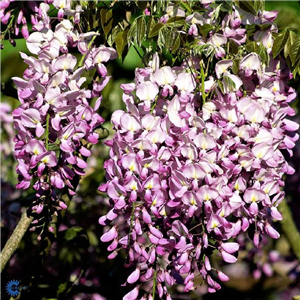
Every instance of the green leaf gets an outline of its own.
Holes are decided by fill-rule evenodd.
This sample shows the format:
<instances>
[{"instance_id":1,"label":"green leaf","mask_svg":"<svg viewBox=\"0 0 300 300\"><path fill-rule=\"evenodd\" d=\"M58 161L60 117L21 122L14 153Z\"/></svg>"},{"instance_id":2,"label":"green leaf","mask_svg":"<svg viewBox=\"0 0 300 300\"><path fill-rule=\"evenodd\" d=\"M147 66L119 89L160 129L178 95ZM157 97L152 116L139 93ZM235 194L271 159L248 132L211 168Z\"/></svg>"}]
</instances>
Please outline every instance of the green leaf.
<instances>
[{"instance_id":1,"label":"green leaf","mask_svg":"<svg viewBox=\"0 0 300 300\"><path fill-rule=\"evenodd\" d=\"M104 32L106 39L108 34L111 31L113 23L112 10L110 9L103 8L100 13L101 19L101 25Z\"/></svg>"},{"instance_id":2,"label":"green leaf","mask_svg":"<svg viewBox=\"0 0 300 300\"><path fill-rule=\"evenodd\" d=\"M269 65L270 59L269 55L267 51L267 48L261 44L259 45L258 46L258 50L257 52L258 54L261 58L262 63L266 65L267 66Z\"/></svg>"},{"instance_id":3,"label":"green leaf","mask_svg":"<svg viewBox=\"0 0 300 300\"><path fill-rule=\"evenodd\" d=\"M199 30L201 34L204 37L202 38L206 38L208 34L214 27L212 25L208 24L204 24L202 27L201 25Z\"/></svg>"},{"instance_id":4,"label":"green leaf","mask_svg":"<svg viewBox=\"0 0 300 300\"><path fill-rule=\"evenodd\" d=\"M119 32L116 37L114 41L115 41L116 46L116 50L119 58L123 57L122 56L123 51L125 47L125 43L123 37L123 32Z\"/></svg>"},{"instance_id":5,"label":"green leaf","mask_svg":"<svg viewBox=\"0 0 300 300\"><path fill-rule=\"evenodd\" d=\"M141 18L137 19L137 32L136 30L137 36L137 43L140 47L145 37L146 31L146 22L144 17L142 16Z\"/></svg>"},{"instance_id":6,"label":"green leaf","mask_svg":"<svg viewBox=\"0 0 300 300\"><path fill-rule=\"evenodd\" d=\"M128 45L132 41L140 46L141 46L142 43L145 37L146 31L146 22L144 16L140 16L134 20L129 29L127 38L128 40Z\"/></svg>"},{"instance_id":7,"label":"green leaf","mask_svg":"<svg viewBox=\"0 0 300 300\"><path fill-rule=\"evenodd\" d=\"M181 26L185 24L185 17L181 17L176 16L169 18L167 22L165 23L168 24L172 24L172 26L177 27Z\"/></svg>"},{"instance_id":8,"label":"green leaf","mask_svg":"<svg viewBox=\"0 0 300 300\"><path fill-rule=\"evenodd\" d=\"M240 61L239 59L234 59L233 62L232 70L235 75L238 74L239 69L239 65Z\"/></svg>"},{"instance_id":9,"label":"green leaf","mask_svg":"<svg viewBox=\"0 0 300 300\"><path fill-rule=\"evenodd\" d=\"M255 34L255 32L257 32L256 24L250 24L252 25L247 25L245 26L247 31L247 36L251 36Z\"/></svg>"},{"instance_id":10,"label":"green leaf","mask_svg":"<svg viewBox=\"0 0 300 300\"><path fill-rule=\"evenodd\" d=\"M246 46L246 50L249 52L254 52L258 54L260 56L262 63L268 66L269 64L269 53L268 55L267 50L264 45L260 44L258 44L255 42L249 42Z\"/></svg>"},{"instance_id":11,"label":"green leaf","mask_svg":"<svg viewBox=\"0 0 300 300\"><path fill-rule=\"evenodd\" d=\"M300 39L298 36L298 39L291 44L290 49L288 49L288 53L291 60L292 66L294 66L299 58L300 56Z\"/></svg>"},{"instance_id":12,"label":"green leaf","mask_svg":"<svg viewBox=\"0 0 300 300\"><path fill-rule=\"evenodd\" d=\"M278 34L276 34L272 50L273 55L274 59L284 48L289 36L289 31L288 29L284 29L284 31Z\"/></svg>"},{"instance_id":13,"label":"green leaf","mask_svg":"<svg viewBox=\"0 0 300 300\"><path fill-rule=\"evenodd\" d=\"M259 28L259 29L263 31L264 30L265 30L269 29L272 25L271 23L266 23L264 24L255 24L255 26Z\"/></svg>"},{"instance_id":14,"label":"green leaf","mask_svg":"<svg viewBox=\"0 0 300 300\"><path fill-rule=\"evenodd\" d=\"M239 7L247 12L252 13L250 14L256 15L256 11L254 7L255 3L255 1L251 1L247 0L245 1L241 0L237 2Z\"/></svg>"},{"instance_id":15,"label":"green leaf","mask_svg":"<svg viewBox=\"0 0 300 300\"><path fill-rule=\"evenodd\" d=\"M160 0L156 1L152 1L156 4L156 12L160 15L165 12L167 5L168 7L169 1L167 0Z\"/></svg>"},{"instance_id":16,"label":"green leaf","mask_svg":"<svg viewBox=\"0 0 300 300\"><path fill-rule=\"evenodd\" d=\"M58 297L66 291L68 287L68 283L67 282L60 284L58 287L57 293L57 297Z\"/></svg>"},{"instance_id":17,"label":"green leaf","mask_svg":"<svg viewBox=\"0 0 300 300\"><path fill-rule=\"evenodd\" d=\"M229 77L228 76L224 76L223 78L223 82L225 86L226 84L227 89L232 92L233 91L235 90L236 86L234 81Z\"/></svg>"},{"instance_id":18,"label":"green leaf","mask_svg":"<svg viewBox=\"0 0 300 300\"><path fill-rule=\"evenodd\" d=\"M216 7L213 12L211 16L211 22L212 22L218 19L219 18L220 10L223 5L222 3Z\"/></svg>"},{"instance_id":19,"label":"green leaf","mask_svg":"<svg viewBox=\"0 0 300 300\"><path fill-rule=\"evenodd\" d=\"M174 53L179 49L180 45L180 34L176 34L176 37L173 44L172 49L172 53Z\"/></svg>"},{"instance_id":20,"label":"green leaf","mask_svg":"<svg viewBox=\"0 0 300 300\"><path fill-rule=\"evenodd\" d=\"M156 23L153 17L152 17L148 20L147 27L147 37L151 37L149 35L150 33L153 29Z\"/></svg>"},{"instance_id":21,"label":"green leaf","mask_svg":"<svg viewBox=\"0 0 300 300\"><path fill-rule=\"evenodd\" d=\"M129 30L128 33L127 40L128 38L128 44L131 44L131 42L137 42L137 19L135 19L131 25Z\"/></svg>"},{"instance_id":22,"label":"green leaf","mask_svg":"<svg viewBox=\"0 0 300 300\"><path fill-rule=\"evenodd\" d=\"M148 36L150 38L155 36L159 34L160 30L165 26L163 23L157 23L150 32Z\"/></svg>"},{"instance_id":23,"label":"green leaf","mask_svg":"<svg viewBox=\"0 0 300 300\"><path fill-rule=\"evenodd\" d=\"M108 45L112 47L114 43L115 39L120 32L123 32L122 28L120 26L117 26L113 27L113 28L111 32L111 34L109 34L107 38L107 43L110 44Z\"/></svg>"},{"instance_id":24,"label":"green leaf","mask_svg":"<svg viewBox=\"0 0 300 300\"><path fill-rule=\"evenodd\" d=\"M168 52L169 52L171 47L172 47L174 39L174 32L172 28L163 27L159 32L158 42L157 42L159 47L162 49L164 49Z\"/></svg>"},{"instance_id":25,"label":"green leaf","mask_svg":"<svg viewBox=\"0 0 300 300\"><path fill-rule=\"evenodd\" d=\"M88 238L91 246L97 247L99 243L99 239L92 230L88 230L90 231L87 231Z\"/></svg>"},{"instance_id":26,"label":"green leaf","mask_svg":"<svg viewBox=\"0 0 300 300\"><path fill-rule=\"evenodd\" d=\"M182 8L192 14L193 12L193 10L191 8L189 3L187 2L180 1L179 4Z\"/></svg>"},{"instance_id":27,"label":"green leaf","mask_svg":"<svg viewBox=\"0 0 300 300\"><path fill-rule=\"evenodd\" d=\"M136 1L136 4L138 7L142 12L146 9L148 2L146 1Z\"/></svg>"},{"instance_id":28,"label":"green leaf","mask_svg":"<svg viewBox=\"0 0 300 300\"><path fill-rule=\"evenodd\" d=\"M64 234L64 238L66 241L70 241L77 237L79 235L83 233L84 233L84 229L81 227L75 227L77 226L70 228L65 231Z\"/></svg>"},{"instance_id":29,"label":"green leaf","mask_svg":"<svg viewBox=\"0 0 300 300\"><path fill-rule=\"evenodd\" d=\"M295 47L293 46L298 39L299 38L297 34L294 32L290 30L289 32L289 36L287 41L284 47L284 57L287 58L289 56L291 58L292 47L293 48Z\"/></svg>"},{"instance_id":30,"label":"green leaf","mask_svg":"<svg viewBox=\"0 0 300 300\"><path fill-rule=\"evenodd\" d=\"M254 9L257 11L264 11L265 9L265 0L255 0L254 3Z\"/></svg>"},{"instance_id":31,"label":"green leaf","mask_svg":"<svg viewBox=\"0 0 300 300\"><path fill-rule=\"evenodd\" d=\"M229 53L234 55L238 53L239 49L238 45L233 41L231 40L229 40Z\"/></svg>"}]
</instances>

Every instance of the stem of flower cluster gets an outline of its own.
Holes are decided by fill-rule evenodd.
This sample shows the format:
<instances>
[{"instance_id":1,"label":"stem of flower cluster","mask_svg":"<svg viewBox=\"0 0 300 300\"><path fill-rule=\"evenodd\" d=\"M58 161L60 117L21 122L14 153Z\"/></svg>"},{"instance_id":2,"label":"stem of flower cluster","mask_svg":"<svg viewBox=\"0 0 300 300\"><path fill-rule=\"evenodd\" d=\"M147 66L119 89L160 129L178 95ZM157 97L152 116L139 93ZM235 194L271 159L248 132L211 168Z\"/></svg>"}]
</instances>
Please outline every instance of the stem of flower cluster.
<instances>
[{"instance_id":1,"label":"stem of flower cluster","mask_svg":"<svg viewBox=\"0 0 300 300\"><path fill-rule=\"evenodd\" d=\"M88 45L88 51L83 55L82 56L80 61L78 65L78 67L82 67L85 59L87 55L90 51L91 46L93 43L97 35L94 35L90 41ZM99 31L95 32L98 33L98 32Z\"/></svg>"},{"instance_id":2,"label":"stem of flower cluster","mask_svg":"<svg viewBox=\"0 0 300 300\"><path fill-rule=\"evenodd\" d=\"M50 116L51 115L47 114L46 125L46 150L49 151L49 124Z\"/></svg>"},{"instance_id":3,"label":"stem of flower cluster","mask_svg":"<svg viewBox=\"0 0 300 300\"><path fill-rule=\"evenodd\" d=\"M154 271L153 281L152 294L152 296L153 300L155 299L156 284L157 274L156 268Z\"/></svg>"}]
</instances>

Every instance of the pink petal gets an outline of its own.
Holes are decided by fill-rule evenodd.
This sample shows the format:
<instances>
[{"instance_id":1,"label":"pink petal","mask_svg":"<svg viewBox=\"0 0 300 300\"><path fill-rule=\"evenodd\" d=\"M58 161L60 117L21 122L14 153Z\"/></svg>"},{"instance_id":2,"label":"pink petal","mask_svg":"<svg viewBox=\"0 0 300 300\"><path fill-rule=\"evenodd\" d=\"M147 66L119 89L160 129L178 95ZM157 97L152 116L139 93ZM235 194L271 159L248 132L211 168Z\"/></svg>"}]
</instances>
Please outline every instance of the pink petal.
<instances>
[{"instance_id":1,"label":"pink petal","mask_svg":"<svg viewBox=\"0 0 300 300\"><path fill-rule=\"evenodd\" d=\"M225 262L230 263L235 263L237 260L238 259L234 256L226 252L221 250L220 252L221 252L222 257Z\"/></svg>"},{"instance_id":2,"label":"pink petal","mask_svg":"<svg viewBox=\"0 0 300 300\"><path fill-rule=\"evenodd\" d=\"M112 227L109 231L103 234L100 239L103 242L107 242L111 241L116 238L118 234L116 228L114 227Z\"/></svg>"},{"instance_id":3,"label":"pink petal","mask_svg":"<svg viewBox=\"0 0 300 300\"><path fill-rule=\"evenodd\" d=\"M139 278L140 276L140 268L136 268L129 276L127 279L127 282L131 284L135 283Z\"/></svg>"},{"instance_id":4,"label":"pink petal","mask_svg":"<svg viewBox=\"0 0 300 300\"><path fill-rule=\"evenodd\" d=\"M228 243L223 243L221 244L221 248L226 251L226 252L231 254L237 252L239 249L239 244L234 242L226 242Z\"/></svg>"},{"instance_id":5,"label":"pink petal","mask_svg":"<svg viewBox=\"0 0 300 300\"><path fill-rule=\"evenodd\" d=\"M123 297L123 300L136 300L138 296L139 292L139 286L137 286Z\"/></svg>"},{"instance_id":6,"label":"pink petal","mask_svg":"<svg viewBox=\"0 0 300 300\"><path fill-rule=\"evenodd\" d=\"M280 235L269 223L266 223L265 228L266 233L272 238L277 239L281 236Z\"/></svg>"}]
</instances>

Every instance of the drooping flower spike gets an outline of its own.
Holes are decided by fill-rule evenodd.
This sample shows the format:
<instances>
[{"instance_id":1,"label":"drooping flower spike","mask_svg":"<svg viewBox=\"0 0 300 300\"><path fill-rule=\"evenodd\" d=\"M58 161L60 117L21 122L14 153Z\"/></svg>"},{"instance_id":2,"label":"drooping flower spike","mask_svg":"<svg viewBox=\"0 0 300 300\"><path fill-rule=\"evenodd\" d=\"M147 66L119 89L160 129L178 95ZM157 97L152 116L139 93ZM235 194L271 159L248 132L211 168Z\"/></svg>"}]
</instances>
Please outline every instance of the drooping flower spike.
<instances>
[{"instance_id":1,"label":"drooping flower spike","mask_svg":"<svg viewBox=\"0 0 300 300\"><path fill-rule=\"evenodd\" d=\"M105 65L107 61L116 58L116 50L104 46L96 47L92 45L88 49L89 39L98 34L91 32L87 35L77 31L70 20L62 19L53 30L46 26L42 31L32 33L28 38L26 43L30 52L37 56L28 56L22 52L21 55L28 67L24 73L24 78L13 78L18 91L18 95L21 105L13 111L14 126L17 131L15 139L15 155L17 159L18 188L26 189L32 186L36 191L37 199L32 206L32 210L38 214L43 212L44 206L51 210L50 215L55 214L56 210L66 209L66 205L60 197L63 189L71 196L75 194L74 178L85 174L86 160L91 154L88 144L95 144L99 141L98 127L105 121L97 112L102 99L101 92L109 80ZM98 70L98 76L89 87L86 83L87 78L82 73L93 70ZM76 47L84 56L83 62L78 62L76 57L68 52L71 47ZM96 98L94 107L90 104L93 98Z\"/></svg>"},{"instance_id":2,"label":"drooping flower spike","mask_svg":"<svg viewBox=\"0 0 300 300\"><path fill-rule=\"evenodd\" d=\"M105 164L107 182L99 187L99 191L106 192L110 198L111 210L99 219L99 224L112 227L100 239L109 243L108 250L112 252L108 258L113 260L121 249L126 249L129 261L136 266L125 284L134 287L128 295L136 297L144 284L152 288L159 297L170 297L166 287L181 281L186 292L196 288L194 278L200 274L208 286L208 292L216 292L221 286L214 278L224 281L229 279L227 275L211 266L210 256L214 248L225 263L236 263L239 244L233 240L241 233L254 230L253 244L257 246L261 235L266 234L275 239L280 236L272 224L273 219L281 221L282 217L277 208L284 197L282 175L295 172L287 163L281 151L285 149L291 153L292 146L299 137L295 132L299 126L285 117L295 114L288 104L295 96L294 90L287 86L290 74L284 62L270 57L270 65L265 67L256 53L251 52L240 60L237 74L232 73L233 61L229 59L221 59L226 50L221 45L226 44L230 31L224 29L223 35L217 33L205 42L215 48L215 57L219 59L212 74L203 84L204 90L197 85L197 78L202 77L199 68L185 68L185 63L179 67L160 66L156 54L148 67L136 70L135 84L121 85L126 111L115 111L111 119L116 133L113 139L106 143L110 148L110 158ZM229 15L225 22L236 29L244 21ZM204 92L210 94L210 100L205 99ZM241 45L245 41L240 37L236 37ZM153 293L145 293L146 298ZM234 13L240 15L237 8Z\"/></svg>"}]
</instances>

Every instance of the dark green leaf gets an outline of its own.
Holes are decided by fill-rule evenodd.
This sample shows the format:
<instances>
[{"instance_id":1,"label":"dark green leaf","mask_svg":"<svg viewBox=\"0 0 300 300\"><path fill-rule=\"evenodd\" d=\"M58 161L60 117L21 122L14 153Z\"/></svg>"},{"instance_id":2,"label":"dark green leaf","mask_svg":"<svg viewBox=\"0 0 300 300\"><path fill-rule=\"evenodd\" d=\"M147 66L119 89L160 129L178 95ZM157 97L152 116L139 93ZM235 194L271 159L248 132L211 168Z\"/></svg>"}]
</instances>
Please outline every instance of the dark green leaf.
<instances>
[{"instance_id":1,"label":"dark green leaf","mask_svg":"<svg viewBox=\"0 0 300 300\"><path fill-rule=\"evenodd\" d=\"M257 27L261 30L263 30L261 31L265 30L269 29L272 25L271 23L266 23L264 24L255 24L256 26Z\"/></svg>"},{"instance_id":2,"label":"dark green leaf","mask_svg":"<svg viewBox=\"0 0 300 300\"><path fill-rule=\"evenodd\" d=\"M232 40L229 40L229 53L234 55L238 53L239 49L238 45Z\"/></svg>"},{"instance_id":3,"label":"dark green leaf","mask_svg":"<svg viewBox=\"0 0 300 300\"><path fill-rule=\"evenodd\" d=\"M175 16L170 18L169 18L167 22L167 24L172 24L172 26L176 27L181 26L185 24L185 17L181 17Z\"/></svg>"},{"instance_id":4,"label":"dark green leaf","mask_svg":"<svg viewBox=\"0 0 300 300\"><path fill-rule=\"evenodd\" d=\"M136 4L141 11L144 11L146 9L148 2L146 1L136 1Z\"/></svg>"},{"instance_id":5,"label":"dark green leaf","mask_svg":"<svg viewBox=\"0 0 300 300\"><path fill-rule=\"evenodd\" d=\"M222 3L216 7L213 12L211 16L211 20L212 22L218 19L219 18L220 10L223 4Z\"/></svg>"},{"instance_id":6,"label":"dark green leaf","mask_svg":"<svg viewBox=\"0 0 300 300\"><path fill-rule=\"evenodd\" d=\"M97 128L96 127L95 132L99 135L99 139L104 139L108 137L109 133L109 131L105 128L101 126Z\"/></svg>"},{"instance_id":7,"label":"dark green leaf","mask_svg":"<svg viewBox=\"0 0 300 300\"><path fill-rule=\"evenodd\" d=\"M258 44L258 49L257 54L260 56L262 63L266 65L267 67L269 64L269 54L267 53L267 49L264 45L260 44L259 46Z\"/></svg>"},{"instance_id":8,"label":"dark green leaf","mask_svg":"<svg viewBox=\"0 0 300 300\"><path fill-rule=\"evenodd\" d=\"M180 1L179 4L182 8L190 13L194 12L193 11L191 8L189 3L187 2Z\"/></svg>"},{"instance_id":9,"label":"dark green leaf","mask_svg":"<svg viewBox=\"0 0 300 300\"><path fill-rule=\"evenodd\" d=\"M241 0L237 2L239 7L247 12L252 13L250 14L256 15L256 11L254 7L254 2L256 1L252 1L246 0L247 1Z\"/></svg>"},{"instance_id":10,"label":"dark green leaf","mask_svg":"<svg viewBox=\"0 0 300 300\"><path fill-rule=\"evenodd\" d=\"M246 50L249 52L253 52L257 53L260 57L263 64L268 65L269 65L269 53L268 55L267 50L264 45L260 44L258 44L255 42L249 42L246 46Z\"/></svg>"},{"instance_id":11,"label":"dark green leaf","mask_svg":"<svg viewBox=\"0 0 300 300\"><path fill-rule=\"evenodd\" d=\"M299 59L300 57L300 38L298 38L298 40L291 46L291 50L289 55L291 59L292 65L294 66Z\"/></svg>"},{"instance_id":12,"label":"dark green leaf","mask_svg":"<svg viewBox=\"0 0 300 300\"><path fill-rule=\"evenodd\" d=\"M159 23L157 24L156 24L150 32L148 36L150 38L155 36L159 34L159 32L164 26L164 24L163 23Z\"/></svg>"},{"instance_id":13,"label":"dark green leaf","mask_svg":"<svg viewBox=\"0 0 300 300\"><path fill-rule=\"evenodd\" d=\"M168 52L172 46L173 45L174 33L172 29L165 27L163 27L162 30L159 31L159 35L158 40L157 42L159 47L162 49L164 49Z\"/></svg>"},{"instance_id":14,"label":"dark green leaf","mask_svg":"<svg viewBox=\"0 0 300 300\"><path fill-rule=\"evenodd\" d=\"M120 26L117 26L113 27L113 28L111 32L112 33L108 35L107 42L110 45L108 46L113 46L116 36L121 32L123 32L122 28Z\"/></svg>"},{"instance_id":15,"label":"dark green leaf","mask_svg":"<svg viewBox=\"0 0 300 300\"><path fill-rule=\"evenodd\" d=\"M96 235L92 230L88 230L90 231L87 231L87 234L89 239L90 245L95 247L98 246L99 242L99 238Z\"/></svg>"},{"instance_id":16,"label":"dark green leaf","mask_svg":"<svg viewBox=\"0 0 300 300\"><path fill-rule=\"evenodd\" d=\"M74 227L67 229L64 233L64 239L68 241L71 241L72 240L81 234L85 232L84 231L82 227Z\"/></svg>"},{"instance_id":17,"label":"dark green leaf","mask_svg":"<svg viewBox=\"0 0 300 300\"><path fill-rule=\"evenodd\" d=\"M204 24L202 27L201 25L199 30L201 34L204 37L202 38L206 38L208 33L212 30L213 30L214 27L212 25L208 24Z\"/></svg>"},{"instance_id":18,"label":"dark green leaf","mask_svg":"<svg viewBox=\"0 0 300 300\"><path fill-rule=\"evenodd\" d=\"M61 284L60 284L57 291L57 295L58 297L66 291L68 287L68 283L66 282Z\"/></svg>"},{"instance_id":19,"label":"dark green leaf","mask_svg":"<svg viewBox=\"0 0 300 300\"><path fill-rule=\"evenodd\" d=\"M284 29L284 31L278 34L276 34L272 50L273 55L274 59L284 48L289 36L289 31L288 29Z\"/></svg>"},{"instance_id":20,"label":"dark green leaf","mask_svg":"<svg viewBox=\"0 0 300 300\"><path fill-rule=\"evenodd\" d=\"M239 66L240 60L236 59L234 59L233 62L232 70L234 74L237 74L239 70Z\"/></svg>"},{"instance_id":21,"label":"dark green leaf","mask_svg":"<svg viewBox=\"0 0 300 300\"><path fill-rule=\"evenodd\" d=\"M180 35L178 34L176 34L176 39L175 37L174 43L172 47L172 53L176 52L179 48L180 46Z\"/></svg>"},{"instance_id":22,"label":"dark green leaf","mask_svg":"<svg viewBox=\"0 0 300 300\"><path fill-rule=\"evenodd\" d=\"M225 91L225 85L227 89L227 90L231 91L231 92L235 90L236 86L234 81L229 77L228 76L224 76L223 79L223 94Z\"/></svg>"},{"instance_id":23,"label":"dark green leaf","mask_svg":"<svg viewBox=\"0 0 300 300\"><path fill-rule=\"evenodd\" d=\"M116 37L115 39L116 49L117 52L120 59L122 56L122 55L125 45L123 38L123 33L121 32L119 32Z\"/></svg>"},{"instance_id":24,"label":"dark green leaf","mask_svg":"<svg viewBox=\"0 0 300 300\"><path fill-rule=\"evenodd\" d=\"M284 57L288 57L288 55L291 59L292 46L294 48L293 46L298 39L298 35L294 32L290 30L288 39L284 47ZM296 48L299 48L299 44L298 47Z\"/></svg>"},{"instance_id":25,"label":"dark green leaf","mask_svg":"<svg viewBox=\"0 0 300 300\"><path fill-rule=\"evenodd\" d=\"M148 20L147 27L147 37L151 37L149 35L150 33L153 29L156 23L153 17L152 17Z\"/></svg>"},{"instance_id":26,"label":"dark green leaf","mask_svg":"<svg viewBox=\"0 0 300 300\"><path fill-rule=\"evenodd\" d=\"M160 13L165 12L167 5L168 7L169 1L167 0L160 0L156 1L152 1L156 4L156 11L158 14L162 14Z\"/></svg>"},{"instance_id":27,"label":"dark green leaf","mask_svg":"<svg viewBox=\"0 0 300 300\"><path fill-rule=\"evenodd\" d=\"M225 93L223 82L220 80L218 81L217 82L218 86L223 94Z\"/></svg>"},{"instance_id":28,"label":"dark green leaf","mask_svg":"<svg viewBox=\"0 0 300 300\"><path fill-rule=\"evenodd\" d=\"M146 22L144 16L140 16L134 20L130 27L128 34L128 43L130 44L131 41L138 44L140 47L145 37L146 31Z\"/></svg>"},{"instance_id":29,"label":"dark green leaf","mask_svg":"<svg viewBox=\"0 0 300 300\"><path fill-rule=\"evenodd\" d=\"M257 11L264 11L265 9L265 1L263 0L257 0L253 1L254 3L254 9Z\"/></svg>"},{"instance_id":30,"label":"dark green leaf","mask_svg":"<svg viewBox=\"0 0 300 300\"><path fill-rule=\"evenodd\" d=\"M300 75L300 59L298 59L295 63L292 69L292 71L294 78L298 75L296 74Z\"/></svg>"},{"instance_id":31,"label":"dark green leaf","mask_svg":"<svg viewBox=\"0 0 300 300\"><path fill-rule=\"evenodd\" d=\"M137 43L140 47L145 37L146 31L146 22L144 17L143 16L138 19L137 20Z\"/></svg>"},{"instance_id":32,"label":"dark green leaf","mask_svg":"<svg viewBox=\"0 0 300 300\"><path fill-rule=\"evenodd\" d=\"M128 40L128 44L131 44L131 42L137 42L137 20L139 19L135 19L131 25L129 30L127 38Z\"/></svg>"},{"instance_id":33,"label":"dark green leaf","mask_svg":"<svg viewBox=\"0 0 300 300\"><path fill-rule=\"evenodd\" d=\"M256 24L252 24L250 25L246 25L247 35L247 36L251 36L254 35L255 32L257 32Z\"/></svg>"},{"instance_id":34,"label":"dark green leaf","mask_svg":"<svg viewBox=\"0 0 300 300\"><path fill-rule=\"evenodd\" d=\"M103 8L100 13L101 19L101 25L104 32L106 39L108 34L111 31L113 23L112 10L110 9Z\"/></svg>"}]
</instances>

